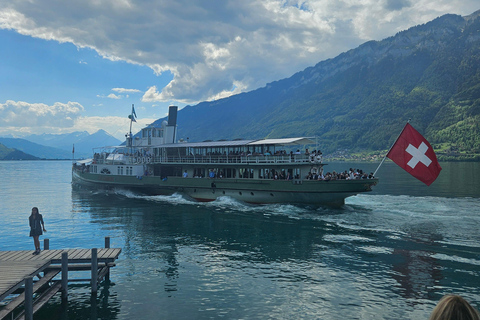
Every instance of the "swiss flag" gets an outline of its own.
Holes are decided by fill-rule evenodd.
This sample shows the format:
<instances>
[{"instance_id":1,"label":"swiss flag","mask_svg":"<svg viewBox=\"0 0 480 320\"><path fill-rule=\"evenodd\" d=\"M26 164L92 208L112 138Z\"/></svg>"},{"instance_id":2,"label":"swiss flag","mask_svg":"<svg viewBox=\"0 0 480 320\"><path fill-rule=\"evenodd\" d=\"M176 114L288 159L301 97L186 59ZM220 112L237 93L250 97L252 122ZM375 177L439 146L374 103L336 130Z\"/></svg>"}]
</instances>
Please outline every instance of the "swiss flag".
<instances>
[{"instance_id":1,"label":"swiss flag","mask_svg":"<svg viewBox=\"0 0 480 320\"><path fill-rule=\"evenodd\" d=\"M437 159L435 152L429 142L417 131L408 123L407 123L399 137L386 156L413 176L423 182L428 186L432 184L438 176L442 169Z\"/></svg>"}]
</instances>

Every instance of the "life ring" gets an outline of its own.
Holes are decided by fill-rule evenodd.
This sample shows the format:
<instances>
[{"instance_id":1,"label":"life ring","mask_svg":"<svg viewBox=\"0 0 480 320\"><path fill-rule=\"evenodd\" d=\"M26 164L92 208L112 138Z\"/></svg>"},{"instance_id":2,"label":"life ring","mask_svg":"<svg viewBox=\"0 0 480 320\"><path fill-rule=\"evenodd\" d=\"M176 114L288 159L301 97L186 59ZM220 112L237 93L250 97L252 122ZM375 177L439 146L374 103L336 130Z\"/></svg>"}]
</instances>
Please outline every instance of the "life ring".
<instances>
[{"instance_id":1,"label":"life ring","mask_svg":"<svg viewBox=\"0 0 480 320\"><path fill-rule=\"evenodd\" d=\"M310 162L313 163L315 162L315 156L314 155L310 155Z\"/></svg>"},{"instance_id":2,"label":"life ring","mask_svg":"<svg viewBox=\"0 0 480 320\"><path fill-rule=\"evenodd\" d=\"M147 157L146 159L147 163L150 163L151 161L151 157Z\"/></svg>"},{"instance_id":3,"label":"life ring","mask_svg":"<svg viewBox=\"0 0 480 320\"><path fill-rule=\"evenodd\" d=\"M146 162L146 158L144 157L142 157L142 163L145 163Z\"/></svg>"},{"instance_id":4,"label":"life ring","mask_svg":"<svg viewBox=\"0 0 480 320\"><path fill-rule=\"evenodd\" d=\"M133 162L136 163L138 162L138 159L135 157L134 156Z\"/></svg>"}]
</instances>

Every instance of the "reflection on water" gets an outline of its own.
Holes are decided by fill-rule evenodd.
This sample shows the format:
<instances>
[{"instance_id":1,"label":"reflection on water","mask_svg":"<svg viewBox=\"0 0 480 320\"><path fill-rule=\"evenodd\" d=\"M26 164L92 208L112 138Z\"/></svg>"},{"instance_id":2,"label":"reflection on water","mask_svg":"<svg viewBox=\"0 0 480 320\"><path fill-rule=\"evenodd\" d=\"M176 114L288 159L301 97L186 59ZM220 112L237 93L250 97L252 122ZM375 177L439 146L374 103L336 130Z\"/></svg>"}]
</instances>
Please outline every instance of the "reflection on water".
<instances>
[{"instance_id":1,"label":"reflection on water","mask_svg":"<svg viewBox=\"0 0 480 320\"><path fill-rule=\"evenodd\" d=\"M105 193L67 187L64 181L44 179L45 189L40 189L25 206L28 210L32 202L38 205L46 220L52 247L97 247L103 245L103 237L110 235L113 247L122 247L122 254L111 274L112 284L101 286L98 296L91 298L88 285L72 286L68 304L63 306L58 296L42 310L37 319L52 319L52 314L59 314L58 319L124 319L139 318L146 319L261 318L284 319L298 318L313 319L426 319L440 297L447 293L459 293L479 308L480 227L478 185L471 191L469 176L478 174L478 165L460 164L469 174L459 173L456 164L443 164L442 174L434 184L438 190L419 184L411 177L389 167L388 163L378 171L381 181L373 193L348 198L343 208L303 207L288 205L252 206L223 197L212 203L198 203L184 199L181 195L149 197L120 190ZM22 216L11 214L16 206L14 195L5 191L13 182L7 179L0 216L6 225L11 242L0 244L2 250L32 247L25 226L29 211L22 209ZM337 170L334 166L361 168L366 171L374 171L376 164L341 164L331 164L330 169ZM450 188L448 178L453 171L454 177L465 177L462 187ZM47 172L58 170L54 165L44 165L41 169ZM70 168L60 163L60 167L68 174Z\"/></svg>"},{"instance_id":2,"label":"reflection on water","mask_svg":"<svg viewBox=\"0 0 480 320\"><path fill-rule=\"evenodd\" d=\"M460 255L473 262L480 249L468 245L478 239L470 224L458 224L458 208L463 204L465 210L479 204L478 200L422 198L422 205L411 205L416 199L408 196L367 195L351 198L343 209L298 207L289 205L264 206L249 206L227 198L208 204L191 202L176 195L169 197L146 197L120 191L106 196L102 194L93 195L74 191L72 197L84 207L103 208L91 216L97 223L111 225L112 215L124 234L125 246L122 256L129 280L142 283L142 287L153 292L152 300L146 301L140 305L159 304L158 313L164 299L189 299L188 315L207 317L222 314L232 317L277 315L281 317L302 310L307 318L315 318L322 314L324 318L336 319L339 311L343 316L354 318L360 310L367 315L393 319L410 318L418 313L426 317L438 298L452 288L461 290L479 282L476 264L461 265L462 275L458 276L458 266L452 267L443 259L438 259L439 254L449 257ZM475 214L462 212L462 221L479 221ZM140 307L129 305L121 314L138 312ZM476 292L467 290L464 295L478 299ZM112 208L101 204L107 199L117 205ZM457 229L449 229L452 221L457 222ZM182 317L175 312L164 316ZM373 302L368 307L364 306L365 301ZM160 278L152 283L152 277Z\"/></svg>"},{"instance_id":3,"label":"reflection on water","mask_svg":"<svg viewBox=\"0 0 480 320\"><path fill-rule=\"evenodd\" d=\"M35 314L34 319L64 320L71 319L117 319L121 310L121 304L117 297L112 284L105 282L99 288L97 295L91 295L89 285L70 284L68 301L62 301L59 293L43 308Z\"/></svg>"}]
</instances>

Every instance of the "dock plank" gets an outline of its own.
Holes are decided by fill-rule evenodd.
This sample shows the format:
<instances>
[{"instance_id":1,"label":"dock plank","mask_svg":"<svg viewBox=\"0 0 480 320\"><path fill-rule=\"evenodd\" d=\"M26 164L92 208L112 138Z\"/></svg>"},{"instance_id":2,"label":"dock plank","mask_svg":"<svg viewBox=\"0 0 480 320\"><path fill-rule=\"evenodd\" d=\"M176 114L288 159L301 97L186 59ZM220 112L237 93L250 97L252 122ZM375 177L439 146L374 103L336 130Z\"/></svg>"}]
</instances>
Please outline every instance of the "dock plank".
<instances>
[{"instance_id":1,"label":"dock plank","mask_svg":"<svg viewBox=\"0 0 480 320\"><path fill-rule=\"evenodd\" d=\"M10 313L16 308L22 304L25 298L25 293L21 293L20 295L13 300L9 302L6 306L1 309L0 310L0 319L2 319ZM60 271L61 270L50 270L41 280L35 283L34 284L33 290L34 294L36 292L54 278Z\"/></svg>"},{"instance_id":2,"label":"dock plank","mask_svg":"<svg viewBox=\"0 0 480 320\"><path fill-rule=\"evenodd\" d=\"M91 249L82 249L76 248L74 249L42 250L39 254L33 255L34 250L0 251L0 303L8 296L25 285L25 279L29 277L38 277L39 280L34 282L34 292L51 281L56 282L53 286L49 288L41 295L34 299L33 303L34 313L54 295L57 293L60 287L60 282L52 279L61 272L61 259L63 251L68 253L68 270L70 271L91 269ZM115 266L115 261L121 253L121 248L97 248L97 259L99 271L99 279L103 278L108 272L110 267ZM0 319L2 319L20 306L25 300L25 294L23 293L9 302L6 306L0 309Z\"/></svg>"},{"instance_id":3,"label":"dock plank","mask_svg":"<svg viewBox=\"0 0 480 320\"><path fill-rule=\"evenodd\" d=\"M24 284L24 279L27 277L34 276L43 271L50 264L50 260L37 260L33 262L19 261L14 261L10 260L8 261L2 261L0 265L0 301L1 301L10 294Z\"/></svg>"},{"instance_id":4,"label":"dock plank","mask_svg":"<svg viewBox=\"0 0 480 320\"><path fill-rule=\"evenodd\" d=\"M23 285L24 278L31 276L36 276L48 266L52 264L57 264L61 263L61 256L63 252L67 252L69 263L91 263L91 249L80 249L75 249L42 250L39 255L32 255L33 250L5 251L0 251L0 301L2 300L12 292ZM117 259L121 252L121 248L101 248L97 250L97 258L98 262L108 263L113 262Z\"/></svg>"}]
</instances>

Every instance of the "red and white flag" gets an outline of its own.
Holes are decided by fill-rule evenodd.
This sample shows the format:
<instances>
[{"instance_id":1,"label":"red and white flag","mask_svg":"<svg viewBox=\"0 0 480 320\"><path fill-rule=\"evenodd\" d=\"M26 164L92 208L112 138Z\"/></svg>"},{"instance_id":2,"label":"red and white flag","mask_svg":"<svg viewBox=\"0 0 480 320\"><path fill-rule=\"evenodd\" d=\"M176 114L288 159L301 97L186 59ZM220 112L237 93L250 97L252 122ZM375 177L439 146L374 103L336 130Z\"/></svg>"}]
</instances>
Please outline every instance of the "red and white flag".
<instances>
[{"instance_id":1,"label":"red and white flag","mask_svg":"<svg viewBox=\"0 0 480 320\"><path fill-rule=\"evenodd\" d=\"M423 182L428 186L432 184L438 176L442 169L437 159L435 152L429 142L417 131L408 123L407 123L399 137L386 156L413 176Z\"/></svg>"}]
</instances>

